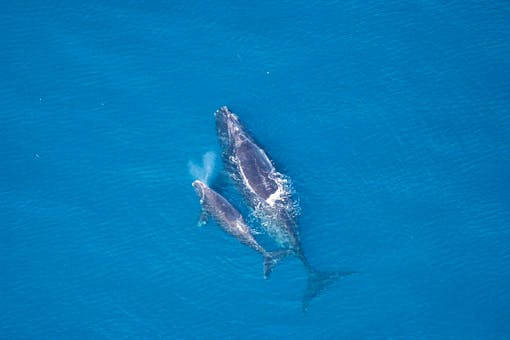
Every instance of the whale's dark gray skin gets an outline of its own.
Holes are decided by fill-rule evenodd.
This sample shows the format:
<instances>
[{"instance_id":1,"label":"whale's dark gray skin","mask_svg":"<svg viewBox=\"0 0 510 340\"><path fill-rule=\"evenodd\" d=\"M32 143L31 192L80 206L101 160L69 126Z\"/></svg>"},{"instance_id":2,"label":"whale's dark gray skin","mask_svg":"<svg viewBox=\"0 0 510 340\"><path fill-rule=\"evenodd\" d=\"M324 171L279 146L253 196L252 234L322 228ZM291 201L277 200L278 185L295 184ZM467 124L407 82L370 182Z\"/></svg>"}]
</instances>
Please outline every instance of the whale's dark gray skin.
<instances>
[{"instance_id":1,"label":"whale's dark gray skin","mask_svg":"<svg viewBox=\"0 0 510 340\"><path fill-rule=\"evenodd\" d=\"M267 231L281 246L291 249L297 253L301 253L297 228L295 220L297 214L296 207L290 196L290 189L288 180L274 168L272 163L262 148L260 148L246 131L239 121L238 117L225 107L221 107L215 114L217 131L222 149L222 156L225 167L238 186L252 208L260 216Z\"/></svg>"},{"instance_id":2,"label":"whale's dark gray skin","mask_svg":"<svg viewBox=\"0 0 510 340\"><path fill-rule=\"evenodd\" d=\"M192 184L200 200L203 210L201 221L206 215L211 215L226 232L233 236L246 245L263 255L264 259L264 278L267 278L278 261L289 254L289 251L282 250L274 252L267 252L254 238L251 230L245 222L243 217L238 210L229 203L226 199L203 182L199 180L195 180Z\"/></svg>"},{"instance_id":3,"label":"whale's dark gray skin","mask_svg":"<svg viewBox=\"0 0 510 340\"><path fill-rule=\"evenodd\" d=\"M314 269L305 256L300 243L296 218L298 214L297 204L293 201L290 186L290 180L277 171L266 153L253 139L240 122L237 116L225 106L215 112L217 133L222 149L222 158L226 169L245 196L246 200L260 220L268 232L281 246L294 252L304 265L308 273L308 285L303 300L303 310L307 309L311 299L337 278L354 272L321 272Z\"/></svg>"}]
</instances>

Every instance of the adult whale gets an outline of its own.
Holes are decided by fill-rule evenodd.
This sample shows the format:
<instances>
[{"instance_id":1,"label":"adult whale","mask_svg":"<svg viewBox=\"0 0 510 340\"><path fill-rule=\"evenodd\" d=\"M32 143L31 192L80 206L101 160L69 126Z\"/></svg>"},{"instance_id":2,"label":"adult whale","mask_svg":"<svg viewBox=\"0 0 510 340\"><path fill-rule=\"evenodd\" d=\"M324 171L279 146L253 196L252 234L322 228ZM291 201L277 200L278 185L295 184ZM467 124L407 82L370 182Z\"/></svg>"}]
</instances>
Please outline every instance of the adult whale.
<instances>
[{"instance_id":1,"label":"adult whale","mask_svg":"<svg viewBox=\"0 0 510 340\"><path fill-rule=\"evenodd\" d=\"M293 251L304 265L308 273L308 284L303 299L303 310L307 309L311 299L318 295L325 287L340 277L354 273L355 272L324 272L314 269L305 256L300 242L297 223L298 205L292 198L291 180L278 172L264 150L256 143L240 122L238 117L225 106L215 112L217 132L222 149L222 157L225 167L241 191L254 212L270 236L274 239L284 248Z\"/></svg>"},{"instance_id":2,"label":"adult whale","mask_svg":"<svg viewBox=\"0 0 510 340\"><path fill-rule=\"evenodd\" d=\"M264 279L269 276L273 268L279 260L289 254L289 251L282 250L274 252L267 252L255 239L251 231L240 212L229 203L226 199L203 182L199 180L195 180L192 184L199 198L203 210L200 219L199 223L205 222L208 215L211 215L226 232L233 236L246 245L263 255L264 259Z\"/></svg>"}]
</instances>

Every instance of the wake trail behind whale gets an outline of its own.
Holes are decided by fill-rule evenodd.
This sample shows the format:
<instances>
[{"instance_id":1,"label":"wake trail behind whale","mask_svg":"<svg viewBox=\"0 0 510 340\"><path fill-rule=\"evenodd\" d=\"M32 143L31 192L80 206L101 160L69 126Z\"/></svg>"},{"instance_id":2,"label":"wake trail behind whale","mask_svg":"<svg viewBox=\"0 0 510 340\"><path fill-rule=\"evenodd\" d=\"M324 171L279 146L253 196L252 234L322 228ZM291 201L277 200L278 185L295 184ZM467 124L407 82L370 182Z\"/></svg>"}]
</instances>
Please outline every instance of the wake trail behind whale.
<instances>
[{"instance_id":1,"label":"wake trail behind whale","mask_svg":"<svg viewBox=\"0 0 510 340\"><path fill-rule=\"evenodd\" d=\"M208 185L209 185L211 180L214 176L215 167L216 163L216 158L217 158L215 153L211 151L205 153L202 157L202 164L198 165L195 162L191 161L188 162L188 167L190 175L196 180L196 179L200 180Z\"/></svg>"}]
</instances>

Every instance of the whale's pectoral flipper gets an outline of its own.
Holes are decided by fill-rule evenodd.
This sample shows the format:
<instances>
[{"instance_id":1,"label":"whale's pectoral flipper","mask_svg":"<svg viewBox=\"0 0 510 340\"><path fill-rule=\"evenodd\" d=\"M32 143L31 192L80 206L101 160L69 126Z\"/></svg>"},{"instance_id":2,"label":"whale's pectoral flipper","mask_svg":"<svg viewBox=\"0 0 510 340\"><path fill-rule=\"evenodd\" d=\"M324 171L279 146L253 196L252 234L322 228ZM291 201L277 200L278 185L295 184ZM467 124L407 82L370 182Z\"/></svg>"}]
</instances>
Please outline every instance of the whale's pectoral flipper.
<instances>
[{"instance_id":1,"label":"whale's pectoral flipper","mask_svg":"<svg viewBox=\"0 0 510 340\"><path fill-rule=\"evenodd\" d=\"M198 227L202 227L204 225L208 222L208 219L209 215L205 209L202 209L202 210L199 217L197 224Z\"/></svg>"},{"instance_id":2,"label":"whale's pectoral flipper","mask_svg":"<svg viewBox=\"0 0 510 340\"><path fill-rule=\"evenodd\" d=\"M292 253L292 251L286 250L279 250L281 251L277 251L264 254L264 278L267 279L271 273L275 265L281 260Z\"/></svg>"},{"instance_id":3,"label":"whale's pectoral flipper","mask_svg":"<svg viewBox=\"0 0 510 340\"><path fill-rule=\"evenodd\" d=\"M307 311L309 305L311 300L315 297L323 290L328 286L335 282L338 279L345 276L358 273L354 271L336 272L324 272L318 271L311 269L309 272L307 287L304 295L302 303L303 311Z\"/></svg>"}]
</instances>

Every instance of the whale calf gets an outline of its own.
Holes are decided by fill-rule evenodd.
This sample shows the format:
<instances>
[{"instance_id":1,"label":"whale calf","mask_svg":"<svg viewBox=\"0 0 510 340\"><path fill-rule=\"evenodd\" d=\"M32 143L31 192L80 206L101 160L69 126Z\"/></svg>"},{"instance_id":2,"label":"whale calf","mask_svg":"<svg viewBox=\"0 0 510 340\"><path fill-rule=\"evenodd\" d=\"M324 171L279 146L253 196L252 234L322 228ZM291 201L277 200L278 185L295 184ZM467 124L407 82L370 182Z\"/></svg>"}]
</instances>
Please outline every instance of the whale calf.
<instances>
[{"instance_id":1,"label":"whale calf","mask_svg":"<svg viewBox=\"0 0 510 340\"><path fill-rule=\"evenodd\" d=\"M292 191L289 179L276 170L273 163L262 148L253 139L240 122L238 117L225 106L215 112L217 134L221 145L224 165L233 180L243 194L248 204L272 238L282 247L295 253L304 265L308 273L308 286L303 298L303 309L306 310L312 298L316 296L328 285L340 277L354 273L355 272L322 272L313 268L303 253L299 237L297 221L298 205L292 198Z\"/></svg>"},{"instance_id":2,"label":"whale calf","mask_svg":"<svg viewBox=\"0 0 510 340\"><path fill-rule=\"evenodd\" d=\"M199 180L195 180L192 184L199 198L203 210L199 223L202 223L208 215L212 216L225 231L236 238L242 243L248 246L263 255L264 259L264 267L263 265L264 278L268 278L275 265L284 257L291 252L284 250L272 252L266 251L256 240L253 235L251 230L244 220L240 212L221 195L212 189L203 182Z\"/></svg>"}]
</instances>

